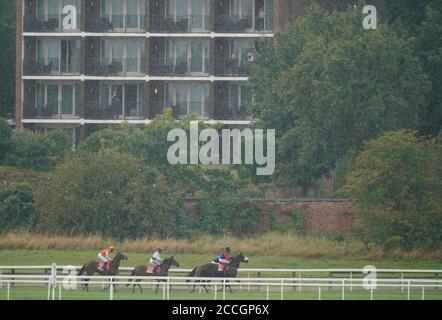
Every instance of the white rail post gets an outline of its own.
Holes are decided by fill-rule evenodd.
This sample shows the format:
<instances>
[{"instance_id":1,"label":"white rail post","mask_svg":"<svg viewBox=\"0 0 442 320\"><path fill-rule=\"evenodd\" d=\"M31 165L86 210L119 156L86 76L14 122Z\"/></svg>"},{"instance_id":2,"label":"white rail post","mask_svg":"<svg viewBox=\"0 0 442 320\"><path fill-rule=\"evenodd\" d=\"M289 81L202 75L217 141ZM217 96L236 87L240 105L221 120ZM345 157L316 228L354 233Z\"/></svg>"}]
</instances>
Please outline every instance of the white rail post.
<instances>
[{"instance_id":1,"label":"white rail post","mask_svg":"<svg viewBox=\"0 0 442 320\"><path fill-rule=\"evenodd\" d=\"M170 300L170 278L168 277L167 276L166 292L166 300Z\"/></svg>"},{"instance_id":2,"label":"white rail post","mask_svg":"<svg viewBox=\"0 0 442 320\"><path fill-rule=\"evenodd\" d=\"M318 289L318 300L321 300L321 286L319 286Z\"/></svg>"},{"instance_id":3,"label":"white rail post","mask_svg":"<svg viewBox=\"0 0 442 320\"><path fill-rule=\"evenodd\" d=\"M223 300L226 300L226 278L224 278L223 281Z\"/></svg>"},{"instance_id":4,"label":"white rail post","mask_svg":"<svg viewBox=\"0 0 442 320\"><path fill-rule=\"evenodd\" d=\"M249 278L250 280L250 272L247 272L248 283L250 283ZM248 284L247 287L248 292L250 292L250 284Z\"/></svg>"},{"instance_id":5,"label":"white rail post","mask_svg":"<svg viewBox=\"0 0 442 320\"><path fill-rule=\"evenodd\" d=\"M373 300L373 285L371 285L370 288L370 300Z\"/></svg>"},{"instance_id":6,"label":"white rail post","mask_svg":"<svg viewBox=\"0 0 442 320\"><path fill-rule=\"evenodd\" d=\"M166 300L166 288L163 282L162 287L163 294L162 299L165 300Z\"/></svg>"},{"instance_id":7,"label":"white rail post","mask_svg":"<svg viewBox=\"0 0 442 320\"><path fill-rule=\"evenodd\" d=\"M298 291L301 292L302 292L302 274L300 271L299 276L299 284Z\"/></svg>"},{"instance_id":8,"label":"white rail post","mask_svg":"<svg viewBox=\"0 0 442 320\"><path fill-rule=\"evenodd\" d=\"M401 292L404 292L404 274L405 273L401 272Z\"/></svg>"},{"instance_id":9,"label":"white rail post","mask_svg":"<svg viewBox=\"0 0 442 320\"><path fill-rule=\"evenodd\" d=\"M7 300L10 300L10 289L11 285L9 281L8 280L7 287Z\"/></svg>"},{"instance_id":10,"label":"white rail post","mask_svg":"<svg viewBox=\"0 0 442 320\"><path fill-rule=\"evenodd\" d=\"M114 277L110 277L110 300L113 300L114 299L113 295L114 295L113 278Z\"/></svg>"},{"instance_id":11,"label":"white rail post","mask_svg":"<svg viewBox=\"0 0 442 320\"><path fill-rule=\"evenodd\" d=\"M52 300L55 300L55 290L57 283L57 266L54 262L52 265L51 272L51 278L52 296Z\"/></svg>"},{"instance_id":12,"label":"white rail post","mask_svg":"<svg viewBox=\"0 0 442 320\"><path fill-rule=\"evenodd\" d=\"M353 273L354 272L350 271L350 291L353 292Z\"/></svg>"},{"instance_id":13,"label":"white rail post","mask_svg":"<svg viewBox=\"0 0 442 320\"><path fill-rule=\"evenodd\" d=\"M345 300L345 280L346 279L342 280L342 300Z\"/></svg>"},{"instance_id":14,"label":"white rail post","mask_svg":"<svg viewBox=\"0 0 442 320\"><path fill-rule=\"evenodd\" d=\"M214 300L217 300L217 292L218 290L217 285L215 282L214 289L214 294L215 292Z\"/></svg>"},{"instance_id":15,"label":"white rail post","mask_svg":"<svg viewBox=\"0 0 442 320\"><path fill-rule=\"evenodd\" d=\"M282 279L281 282L281 300L284 300L284 279Z\"/></svg>"},{"instance_id":16,"label":"white rail post","mask_svg":"<svg viewBox=\"0 0 442 320\"><path fill-rule=\"evenodd\" d=\"M422 300L425 300L425 287L422 287Z\"/></svg>"},{"instance_id":17,"label":"white rail post","mask_svg":"<svg viewBox=\"0 0 442 320\"><path fill-rule=\"evenodd\" d=\"M269 291L269 285L266 285L266 300L270 300Z\"/></svg>"},{"instance_id":18,"label":"white rail post","mask_svg":"<svg viewBox=\"0 0 442 320\"><path fill-rule=\"evenodd\" d=\"M410 290L411 280L408 280L407 296L407 300L410 300Z\"/></svg>"},{"instance_id":19,"label":"white rail post","mask_svg":"<svg viewBox=\"0 0 442 320\"><path fill-rule=\"evenodd\" d=\"M62 289L63 285L59 285L59 300L62 300Z\"/></svg>"}]
</instances>

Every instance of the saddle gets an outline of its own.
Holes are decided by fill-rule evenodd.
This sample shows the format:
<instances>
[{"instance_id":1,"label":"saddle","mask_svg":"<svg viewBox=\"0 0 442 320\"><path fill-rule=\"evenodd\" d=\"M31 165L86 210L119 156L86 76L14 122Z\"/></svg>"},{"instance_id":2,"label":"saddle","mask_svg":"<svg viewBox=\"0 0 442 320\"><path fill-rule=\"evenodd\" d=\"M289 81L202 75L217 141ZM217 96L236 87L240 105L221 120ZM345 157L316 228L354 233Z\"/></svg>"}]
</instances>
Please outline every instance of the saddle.
<instances>
[{"instance_id":1,"label":"saddle","mask_svg":"<svg viewBox=\"0 0 442 320\"><path fill-rule=\"evenodd\" d=\"M98 268L103 270L110 271L110 266L111 268L110 262L106 262L105 266L104 267L103 269L103 264L104 264L101 260L98 265Z\"/></svg>"},{"instance_id":2,"label":"saddle","mask_svg":"<svg viewBox=\"0 0 442 320\"><path fill-rule=\"evenodd\" d=\"M147 265L146 270L147 273L151 274L156 273L160 273L161 271L161 270L160 266L155 266L155 267L151 265Z\"/></svg>"},{"instance_id":3,"label":"saddle","mask_svg":"<svg viewBox=\"0 0 442 320\"><path fill-rule=\"evenodd\" d=\"M217 263L217 268L219 272L230 272L230 265L225 264Z\"/></svg>"}]
</instances>

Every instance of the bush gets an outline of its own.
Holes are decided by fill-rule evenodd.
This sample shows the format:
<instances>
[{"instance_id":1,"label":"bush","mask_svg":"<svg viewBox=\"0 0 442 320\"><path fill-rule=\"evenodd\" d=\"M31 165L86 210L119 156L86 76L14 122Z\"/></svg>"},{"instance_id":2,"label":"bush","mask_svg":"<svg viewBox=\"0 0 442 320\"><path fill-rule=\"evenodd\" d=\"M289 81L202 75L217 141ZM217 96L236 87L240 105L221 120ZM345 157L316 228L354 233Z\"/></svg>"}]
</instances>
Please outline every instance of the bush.
<instances>
[{"instance_id":1,"label":"bush","mask_svg":"<svg viewBox=\"0 0 442 320\"><path fill-rule=\"evenodd\" d=\"M9 186L4 185L0 185L0 232L7 232L19 228L29 229L36 223L37 219L34 203L33 195L31 187L27 184L14 184Z\"/></svg>"},{"instance_id":2,"label":"bush","mask_svg":"<svg viewBox=\"0 0 442 320\"><path fill-rule=\"evenodd\" d=\"M36 194L37 206L41 219L39 226L42 231L63 234L100 234L107 237L120 238L134 238L155 235L162 237L175 236L177 220L183 223L182 210L182 204L167 187L164 181L164 177L158 170L144 166L141 161L129 155L109 151L91 155L70 157L51 174L51 183L45 190L41 190Z\"/></svg>"},{"instance_id":3,"label":"bush","mask_svg":"<svg viewBox=\"0 0 442 320\"><path fill-rule=\"evenodd\" d=\"M67 155L71 150L71 144L69 136L65 133L56 131L46 134L41 134L25 131L16 133L12 136L10 152L6 154L5 164L25 169L31 169L39 171L48 171L54 168L56 161Z\"/></svg>"}]
</instances>

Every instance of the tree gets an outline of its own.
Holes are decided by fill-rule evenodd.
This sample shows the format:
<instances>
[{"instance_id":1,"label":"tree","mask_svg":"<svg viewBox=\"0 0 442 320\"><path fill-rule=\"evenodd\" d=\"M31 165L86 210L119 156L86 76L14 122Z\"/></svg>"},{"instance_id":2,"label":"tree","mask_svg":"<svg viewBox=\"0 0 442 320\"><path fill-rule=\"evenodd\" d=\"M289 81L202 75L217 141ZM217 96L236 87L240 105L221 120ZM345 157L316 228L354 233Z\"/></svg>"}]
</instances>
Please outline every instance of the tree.
<instances>
[{"instance_id":1,"label":"tree","mask_svg":"<svg viewBox=\"0 0 442 320\"><path fill-rule=\"evenodd\" d=\"M5 119L1 118L0 119L0 163L1 165L4 161L6 154L10 151L11 145L11 137L12 133L10 128L9 125Z\"/></svg>"},{"instance_id":2,"label":"tree","mask_svg":"<svg viewBox=\"0 0 442 320\"><path fill-rule=\"evenodd\" d=\"M440 232L442 226L442 170L442 144L436 140L424 140L418 137L414 131L387 132L378 138L366 143L364 149L358 156L352 169L345 178L345 184L338 193L348 197L353 203L357 216L360 220L365 239L386 245L401 245L409 248L415 245L432 245L442 242L442 236Z\"/></svg>"},{"instance_id":3,"label":"tree","mask_svg":"<svg viewBox=\"0 0 442 320\"><path fill-rule=\"evenodd\" d=\"M439 35L442 34L442 1L431 1L426 8L424 21L417 29L418 34L414 40L415 51L419 56L425 71L428 75L431 82L432 86L427 105L423 110L422 117L421 134L436 136L442 128L442 92L441 88L442 78L442 37Z\"/></svg>"},{"instance_id":4,"label":"tree","mask_svg":"<svg viewBox=\"0 0 442 320\"><path fill-rule=\"evenodd\" d=\"M16 58L15 49L15 1L11 0L0 1L0 42L2 46L0 53L0 117L5 117L10 118L14 115L15 92L15 56Z\"/></svg>"},{"instance_id":5,"label":"tree","mask_svg":"<svg viewBox=\"0 0 442 320\"><path fill-rule=\"evenodd\" d=\"M21 228L29 229L34 226L37 221L36 211L35 211L33 195L31 187L27 184L16 184L8 185L0 184L0 219L2 222L0 225L0 232L6 232Z\"/></svg>"},{"instance_id":6,"label":"tree","mask_svg":"<svg viewBox=\"0 0 442 320\"><path fill-rule=\"evenodd\" d=\"M276 171L276 180L281 183L311 186L317 178L329 173L348 151L360 149L364 140L371 139L385 131L406 128L415 129L419 124L419 114L430 85L417 59L404 41L382 24L376 31L367 31L362 28L363 15L360 7L342 12L328 13L314 5L305 17L299 19L276 39L275 43L264 41L258 51L251 77L252 89L257 98L253 114L261 120L263 126L277 129L277 151L278 163Z\"/></svg>"}]
</instances>

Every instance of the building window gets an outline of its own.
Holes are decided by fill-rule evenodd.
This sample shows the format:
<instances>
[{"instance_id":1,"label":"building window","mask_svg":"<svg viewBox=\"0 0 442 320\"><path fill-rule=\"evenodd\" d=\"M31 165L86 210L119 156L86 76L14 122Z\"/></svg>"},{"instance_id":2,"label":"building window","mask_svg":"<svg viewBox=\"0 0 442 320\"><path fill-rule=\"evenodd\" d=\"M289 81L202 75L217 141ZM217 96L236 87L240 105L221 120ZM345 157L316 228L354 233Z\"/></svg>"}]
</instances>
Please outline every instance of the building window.
<instances>
[{"instance_id":1,"label":"building window","mask_svg":"<svg viewBox=\"0 0 442 320\"><path fill-rule=\"evenodd\" d=\"M252 30L263 31L261 30L270 31L273 29L273 0L230 0L230 15L234 20L245 21L243 26L245 29Z\"/></svg>"},{"instance_id":2,"label":"building window","mask_svg":"<svg viewBox=\"0 0 442 320\"><path fill-rule=\"evenodd\" d=\"M138 74L143 73L144 67L144 42L137 40L102 40L102 65L112 66L116 73L129 73Z\"/></svg>"},{"instance_id":3,"label":"building window","mask_svg":"<svg viewBox=\"0 0 442 320\"><path fill-rule=\"evenodd\" d=\"M233 44L230 47L230 55L232 59L236 59L238 64L238 66L245 66L249 63L253 62L253 57L254 41L252 40L233 40Z\"/></svg>"},{"instance_id":4,"label":"building window","mask_svg":"<svg viewBox=\"0 0 442 320\"><path fill-rule=\"evenodd\" d=\"M80 40L39 39L37 41L36 60L39 65L45 67L51 73L79 73L80 51Z\"/></svg>"},{"instance_id":5,"label":"building window","mask_svg":"<svg viewBox=\"0 0 442 320\"><path fill-rule=\"evenodd\" d=\"M210 18L210 0L167 0L166 5L166 18L171 20L175 22L183 22L183 21L187 23L187 29L194 30L208 30Z\"/></svg>"},{"instance_id":6,"label":"building window","mask_svg":"<svg viewBox=\"0 0 442 320\"><path fill-rule=\"evenodd\" d=\"M63 20L64 16L63 12L63 8L68 5L72 5L76 7L77 13L77 28L78 30L81 23L80 19L81 5L81 0L37 0L36 5L36 15L37 21L50 23L51 27L56 28L60 28L63 24Z\"/></svg>"},{"instance_id":7,"label":"building window","mask_svg":"<svg viewBox=\"0 0 442 320\"><path fill-rule=\"evenodd\" d=\"M165 103L166 107L170 107L174 110L174 114L179 117L187 116L196 113L203 117L208 118L209 110L208 111L209 101L209 86L205 84L184 84L168 83L166 86L166 93L165 95L166 99Z\"/></svg>"},{"instance_id":8,"label":"building window","mask_svg":"<svg viewBox=\"0 0 442 320\"><path fill-rule=\"evenodd\" d=\"M165 60L166 64L175 66L179 69L182 68L182 73L195 74L193 75L204 74L209 74L209 41L198 39L191 39L187 40L179 39L180 40L172 39L168 39L166 42ZM181 73L178 70L177 73Z\"/></svg>"},{"instance_id":9,"label":"building window","mask_svg":"<svg viewBox=\"0 0 442 320\"><path fill-rule=\"evenodd\" d=\"M43 117L52 118L74 117L78 116L80 107L80 84L58 83L36 83L36 95L35 104L38 114Z\"/></svg>"},{"instance_id":10,"label":"building window","mask_svg":"<svg viewBox=\"0 0 442 320\"><path fill-rule=\"evenodd\" d=\"M109 20L113 27L113 29L120 30L139 30L144 29L145 0L101 0L101 17Z\"/></svg>"},{"instance_id":11,"label":"building window","mask_svg":"<svg viewBox=\"0 0 442 320\"><path fill-rule=\"evenodd\" d=\"M251 90L249 85L243 85L231 84L229 92L229 108L232 114L232 115L245 114L245 110L252 102L252 97Z\"/></svg>"},{"instance_id":12,"label":"building window","mask_svg":"<svg viewBox=\"0 0 442 320\"><path fill-rule=\"evenodd\" d=\"M115 119L124 118L139 118L143 117L144 111L144 88L143 84L129 83L125 84L111 83L101 83L100 106L101 110L110 113Z\"/></svg>"}]
</instances>

